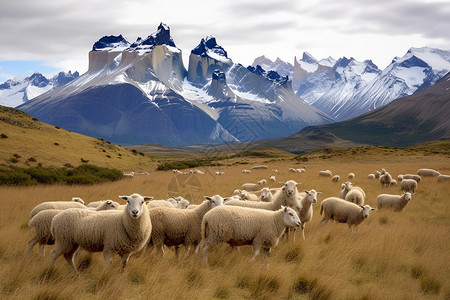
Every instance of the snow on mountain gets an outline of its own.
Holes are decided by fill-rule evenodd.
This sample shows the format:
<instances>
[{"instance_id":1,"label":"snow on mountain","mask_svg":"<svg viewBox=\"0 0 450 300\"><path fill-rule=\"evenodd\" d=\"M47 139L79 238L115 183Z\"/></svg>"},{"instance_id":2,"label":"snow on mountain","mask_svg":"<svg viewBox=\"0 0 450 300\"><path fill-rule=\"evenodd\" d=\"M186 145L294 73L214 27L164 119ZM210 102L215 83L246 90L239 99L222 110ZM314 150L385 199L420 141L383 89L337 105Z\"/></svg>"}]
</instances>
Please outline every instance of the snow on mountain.
<instances>
[{"instance_id":1,"label":"snow on mountain","mask_svg":"<svg viewBox=\"0 0 450 300\"><path fill-rule=\"evenodd\" d=\"M8 80L2 84L0 84L0 105L14 107L22 104L46 92L57 88L66 84L79 76L79 72L74 72L73 75L70 71L67 73L61 72L49 79L48 79L43 75L37 72L28 77L18 77Z\"/></svg>"},{"instance_id":2,"label":"snow on mountain","mask_svg":"<svg viewBox=\"0 0 450 300\"><path fill-rule=\"evenodd\" d=\"M263 55L264 56L257 57L252 64L253 67L261 66L261 68L267 71L274 71L278 73L279 75L283 76L287 76L292 79L293 77L294 67L293 65L278 58L273 62L268 58L267 58Z\"/></svg>"}]
</instances>

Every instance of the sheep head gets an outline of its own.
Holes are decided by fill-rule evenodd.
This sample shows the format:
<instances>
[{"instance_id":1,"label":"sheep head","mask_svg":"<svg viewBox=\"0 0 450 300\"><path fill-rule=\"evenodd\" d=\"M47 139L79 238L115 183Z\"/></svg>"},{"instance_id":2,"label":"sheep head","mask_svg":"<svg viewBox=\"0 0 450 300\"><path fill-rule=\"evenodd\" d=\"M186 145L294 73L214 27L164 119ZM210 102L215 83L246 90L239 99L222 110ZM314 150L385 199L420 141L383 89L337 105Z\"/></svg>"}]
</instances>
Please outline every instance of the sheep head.
<instances>
[{"instance_id":1,"label":"sheep head","mask_svg":"<svg viewBox=\"0 0 450 300\"><path fill-rule=\"evenodd\" d=\"M138 219L141 215L147 202L153 199L153 197L143 196L140 195L136 193L129 196L118 196L123 199L127 201L126 209L131 218L136 219Z\"/></svg>"},{"instance_id":2,"label":"sheep head","mask_svg":"<svg viewBox=\"0 0 450 300\"><path fill-rule=\"evenodd\" d=\"M299 227L301 224L301 222L299 218L297 213L291 208L284 206L282 206L283 214L283 220L285 224L286 225L290 227Z\"/></svg>"}]
</instances>

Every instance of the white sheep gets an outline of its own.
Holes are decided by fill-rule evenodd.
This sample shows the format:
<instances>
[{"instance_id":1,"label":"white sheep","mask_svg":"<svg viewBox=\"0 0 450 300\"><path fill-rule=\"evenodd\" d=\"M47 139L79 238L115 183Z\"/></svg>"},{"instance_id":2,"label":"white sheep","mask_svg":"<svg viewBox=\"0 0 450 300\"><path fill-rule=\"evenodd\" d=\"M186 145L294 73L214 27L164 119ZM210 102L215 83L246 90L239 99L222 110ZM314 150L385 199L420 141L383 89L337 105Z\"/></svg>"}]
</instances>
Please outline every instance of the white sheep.
<instances>
[{"instance_id":1,"label":"white sheep","mask_svg":"<svg viewBox=\"0 0 450 300\"><path fill-rule=\"evenodd\" d=\"M316 192L314 189L309 191L305 191L299 194L300 198L300 200L301 210L297 212L301 222L301 226L303 239L305 239L304 229L307 222L311 221L313 216L313 211L312 204L317 203L317 195L321 194L323 192Z\"/></svg>"},{"instance_id":2,"label":"white sheep","mask_svg":"<svg viewBox=\"0 0 450 300\"><path fill-rule=\"evenodd\" d=\"M252 167L252 169L268 169L268 166L264 165L259 165Z\"/></svg>"},{"instance_id":3,"label":"white sheep","mask_svg":"<svg viewBox=\"0 0 450 300\"><path fill-rule=\"evenodd\" d=\"M51 232L55 239L55 246L51 253L50 267L54 265L56 259L61 255L63 255L71 267L76 270L73 260L73 255L79 247L89 252L102 252L105 260L105 269L110 265L113 259L114 253L120 254L122 261L122 272L130 256L144 247L149 239L152 227L146 203L151 198L134 193L130 196L118 196L127 201L126 209L122 211L93 211L82 209L71 208L63 211L54 217L51 224Z\"/></svg>"},{"instance_id":4,"label":"white sheep","mask_svg":"<svg viewBox=\"0 0 450 300\"><path fill-rule=\"evenodd\" d=\"M378 209L387 208L393 209L395 211L400 211L412 200L412 196L410 192L406 192L401 195L399 195L381 194L377 196L377 203Z\"/></svg>"},{"instance_id":5,"label":"white sheep","mask_svg":"<svg viewBox=\"0 0 450 300\"><path fill-rule=\"evenodd\" d=\"M276 182L276 177L274 176L270 176L269 180L272 182Z\"/></svg>"},{"instance_id":6,"label":"white sheep","mask_svg":"<svg viewBox=\"0 0 450 300\"><path fill-rule=\"evenodd\" d=\"M173 202L174 201L162 200L153 200L153 198L151 197L149 197L151 201L149 201L147 205L149 209L159 207L176 208L177 208L178 204L178 200L175 205Z\"/></svg>"},{"instance_id":7,"label":"white sheep","mask_svg":"<svg viewBox=\"0 0 450 300\"><path fill-rule=\"evenodd\" d=\"M296 171L296 169L294 168L289 168L289 172L291 172L295 173Z\"/></svg>"},{"instance_id":8,"label":"white sheep","mask_svg":"<svg viewBox=\"0 0 450 300\"><path fill-rule=\"evenodd\" d=\"M299 217L293 209L286 207L282 207L278 210L274 211L269 211L242 207L222 206L214 209L205 214L201 225L202 243L202 254L203 264L207 265L207 258L208 250L217 244L225 242L233 247L238 246L249 245L253 245L253 255L250 261L253 261L259 254L262 249L266 259L268 259L271 248L277 245L281 236L287 227L299 227L301 223Z\"/></svg>"},{"instance_id":9,"label":"white sheep","mask_svg":"<svg viewBox=\"0 0 450 300\"><path fill-rule=\"evenodd\" d=\"M450 180L450 175L446 175L442 174L438 176L437 181L439 182L446 181Z\"/></svg>"},{"instance_id":10,"label":"white sheep","mask_svg":"<svg viewBox=\"0 0 450 300\"><path fill-rule=\"evenodd\" d=\"M397 180L393 179L391 179L390 184L391 187L396 186L397 186L398 182L397 184Z\"/></svg>"},{"instance_id":11,"label":"white sheep","mask_svg":"<svg viewBox=\"0 0 450 300\"><path fill-rule=\"evenodd\" d=\"M274 197L270 189L268 188L262 188L261 191L260 195L259 200L265 202L272 202L274 198Z\"/></svg>"},{"instance_id":12,"label":"white sheep","mask_svg":"<svg viewBox=\"0 0 450 300\"><path fill-rule=\"evenodd\" d=\"M418 184L421 180L421 177L419 175L409 174L405 174L403 177L403 179L414 179Z\"/></svg>"},{"instance_id":13,"label":"white sheep","mask_svg":"<svg viewBox=\"0 0 450 300\"><path fill-rule=\"evenodd\" d=\"M349 173L348 175L348 179L354 179L355 178L355 174L353 173Z\"/></svg>"},{"instance_id":14,"label":"white sheep","mask_svg":"<svg viewBox=\"0 0 450 300\"><path fill-rule=\"evenodd\" d=\"M267 180L265 179L263 179L259 181L258 182L259 185L263 185L267 184Z\"/></svg>"},{"instance_id":15,"label":"white sheep","mask_svg":"<svg viewBox=\"0 0 450 300\"><path fill-rule=\"evenodd\" d=\"M326 171L321 171L319 172L319 176L328 177L332 177L332 172L329 170L324 170Z\"/></svg>"},{"instance_id":16,"label":"white sheep","mask_svg":"<svg viewBox=\"0 0 450 300\"><path fill-rule=\"evenodd\" d=\"M222 171L217 171L216 170L215 175L221 176L219 175L223 175L226 174Z\"/></svg>"},{"instance_id":17,"label":"white sheep","mask_svg":"<svg viewBox=\"0 0 450 300\"><path fill-rule=\"evenodd\" d=\"M175 210L164 208L154 208L149 210L149 213L152 224L152 231L149 243L153 245L164 254L163 246L175 246L177 258L179 245L185 245L185 250L184 257L186 257L192 245L196 247L195 253L197 253L199 244L201 240L201 224L203 216L209 211L223 204L224 199L219 194L211 197L204 196L206 200L201 204L193 209L179 210Z\"/></svg>"},{"instance_id":18,"label":"white sheep","mask_svg":"<svg viewBox=\"0 0 450 300\"><path fill-rule=\"evenodd\" d=\"M346 194L349 192L352 187L352 183L348 181L341 183L341 192L339 198L344 199L345 199Z\"/></svg>"},{"instance_id":19,"label":"white sheep","mask_svg":"<svg viewBox=\"0 0 450 300\"><path fill-rule=\"evenodd\" d=\"M259 198L256 194L250 193L249 192L245 190L241 190L240 194L239 195L242 200L255 201L260 201L260 196Z\"/></svg>"},{"instance_id":20,"label":"white sheep","mask_svg":"<svg viewBox=\"0 0 450 300\"><path fill-rule=\"evenodd\" d=\"M406 192L410 192L410 193L414 194L417 188L417 182L413 179L403 179L401 182L400 187L401 185L401 190Z\"/></svg>"},{"instance_id":21,"label":"white sheep","mask_svg":"<svg viewBox=\"0 0 450 300\"><path fill-rule=\"evenodd\" d=\"M340 180L340 176L338 175L334 175L332 178L332 182L339 182Z\"/></svg>"},{"instance_id":22,"label":"white sheep","mask_svg":"<svg viewBox=\"0 0 450 300\"><path fill-rule=\"evenodd\" d=\"M258 181L258 183L254 184L256 183L244 183L241 188L242 190L251 191L256 191L260 190L261 186Z\"/></svg>"},{"instance_id":23,"label":"white sheep","mask_svg":"<svg viewBox=\"0 0 450 300\"><path fill-rule=\"evenodd\" d=\"M28 244L28 248L27 257L29 257L35 244L39 242L40 256L44 258L45 252L44 245L53 245L55 241L50 232L51 222L54 216L63 211L62 209L47 209L39 212L33 218L28 221L28 226L35 229L35 236L30 240ZM100 205L95 208L92 207L87 209L98 211L103 210L117 210L119 206L118 203L111 200L105 200L107 201L102 201Z\"/></svg>"},{"instance_id":24,"label":"white sheep","mask_svg":"<svg viewBox=\"0 0 450 300\"><path fill-rule=\"evenodd\" d=\"M381 172L377 170L374 172L374 174L376 179L377 179L381 176Z\"/></svg>"},{"instance_id":25,"label":"white sheep","mask_svg":"<svg viewBox=\"0 0 450 300\"><path fill-rule=\"evenodd\" d=\"M388 187L389 187L392 179L392 176L387 172L384 173L384 174L379 177L379 181L381 185L383 188Z\"/></svg>"},{"instance_id":26,"label":"white sheep","mask_svg":"<svg viewBox=\"0 0 450 300\"><path fill-rule=\"evenodd\" d=\"M404 179L404 175L403 174L399 174L397 177L397 181L400 182Z\"/></svg>"},{"instance_id":27,"label":"white sheep","mask_svg":"<svg viewBox=\"0 0 450 300\"><path fill-rule=\"evenodd\" d=\"M439 172L433 169L429 169L423 168L418 170L417 173L419 176L428 177L436 177L442 174Z\"/></svg>"},{"instance_id":28,"label":"white sheep","mask_svg":"<svg viewBox=\"0 0 450 300\"><path fill-rule=\"evenodd\" d=\"M39 204L36 206L31 210L29 220L33 217L39 212L43 210L50 209L58 209L79 208L86 208L82 199L78 197L74 197L73 196L72 201L53 201L43 202Z\"/></svg>"},{"instance_id":29,"label":"white sheep","mask_svg":"<svg viewBox=\"0 0 450 300\"><path fill-rule=\"evenodd\" d=\"M352 186L348 192L345 196L344 200L350 202L360 205L364 205L365 200L366 196L364 191L360 187Z\"/></svg>"},{"instance_id":30,"label":"white sheep","mask_svg":"<svg viewBox=\"0 0 450 300\"><path fill-rule=\"evenodd\" d=\"M123 177L126 178L134 178L134 174L130 173L123 173Z\"/></svg>"},{"instance_id":31,"label":"white sheep","mask_svg":"<svg viewBox=\"0 0 450 300\"><path fill-rule=\"evenodd\" d=\"M368 205L361 206L341 199L336 197L329 197L322 201L320 207L320 214L323 214L323 218L321 222L321 226L328 222L330 219L340 223L346 223L350 227L358 225L365 219L369 216L370 210L376 210Z\"/></svg>"},{"instance_id":32,"label":"white sheep","mask_svg":"<svg viewBox=\"0 0 450 300\"><path fill-rule=\"evenodd\" d=\"M251 172L251 170L245 169L241 171L243 172L241 173L246 174L250 174Z\"/></svg>"},{"instance_id":33,"label":"white sheep","mask_svg":"<svg viewBox=\"0 0 450 300\"><path fill-rule=\"evenodd\" d=\"M176 208L177 207L179 209L186 209L190 204L190 202L186 199L181 199L177 204Z\"/></svg>"},{"instance_id":34,"label":"white sheep","mask_svg":"<svg viewBox=\"0 0 450 300\"><path fill-rule=\"evenodd\" d=\"M283 184L283 188L275 193L274 198L272 202L258 202L250 201L230 200L225 202L225 205L240 206L252 208L256 208L268 210L278 210L282 206L286 206L293 207L299 209L301 208L300 204L298 201L298 194L297 185L302 184L297 182L290 180Z\"/></svg>"},{"instance_id":35,"label":"white sheep","mask_svg":"<svg viewBox=\"0 0 450 300\"><path fill-rule=\"evenodd\" d=\"M372 173L368 175L368 179L375 179L375 175Z\"/></svg>"}]
</instances>

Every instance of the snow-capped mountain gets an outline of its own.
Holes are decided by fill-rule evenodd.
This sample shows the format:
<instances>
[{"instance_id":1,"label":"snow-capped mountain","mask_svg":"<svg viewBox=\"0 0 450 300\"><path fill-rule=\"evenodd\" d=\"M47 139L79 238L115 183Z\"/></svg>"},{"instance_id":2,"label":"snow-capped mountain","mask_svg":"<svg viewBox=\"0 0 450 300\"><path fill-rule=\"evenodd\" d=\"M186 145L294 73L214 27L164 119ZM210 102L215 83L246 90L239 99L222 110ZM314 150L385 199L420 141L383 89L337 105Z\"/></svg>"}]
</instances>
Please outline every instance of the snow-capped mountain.
<instances>
[{"instance_id":1,"label":"snow-capped mountain","mask_svg":"<svg viewBox=\"0 0 450 300\"><path fill-rule=\"evenodd\" d=\"M89 71L57 90L46 93L19 107L19 108L42 121L70 130L91 136L103 138L119 144L133 144L156 143L168 145L183 145L216 142L228 142L251 141L264 138L284 136L296 132L305 126L333 122L330 117L301 100L293 91L289 80L275 72L266 72L261 68L247 68L232 62L224 48L218 45L215 37L209 36L201 40L199 45L191 51L188 71L183 65L181 51L174 43L168 26L161 23L156 32L144 39L139 38L133 43L128 42L124 36L105 36L95 43L89 55Z\"/></svg>"},{"instance_id":2,"label":"snow-capped mountain","mask_svg":"<svg viewBox=\"0 0 450 300\"><path fill-rule=\"evenodd\" d=\"M10 79L0 85L0 105L6 106L15 107L24 103L31 99L36 97L48 91L64 85L79 76L79 72L75 72L72 74L70 70L68 73L64 72L60 72L56 75L49 79L40 73L37 72L28 77Z\"/></svg>"}]
</instances>

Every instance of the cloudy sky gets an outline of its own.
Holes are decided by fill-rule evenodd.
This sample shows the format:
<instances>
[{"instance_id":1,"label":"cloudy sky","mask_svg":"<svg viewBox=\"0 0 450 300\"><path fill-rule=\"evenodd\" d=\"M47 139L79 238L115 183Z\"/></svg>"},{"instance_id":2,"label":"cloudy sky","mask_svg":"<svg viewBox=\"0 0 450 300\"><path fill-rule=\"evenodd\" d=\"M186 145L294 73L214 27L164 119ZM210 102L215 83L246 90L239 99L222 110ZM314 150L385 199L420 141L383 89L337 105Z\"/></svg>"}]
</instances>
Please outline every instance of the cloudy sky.
<instances>
[{"instance_id":1,"label":"cloudy sky","mask_svg":"<svg viewBox=\"0 0 450 300\"><path fill-rule=\"evenodd\" d=\"M450 0L297 0L225 0L221 1L187 0L130 0L126 1L100 0L81 1L77 0L19 0L15 1L2 1L0 12L0 83L15 76L27 76L37 71L49 76L60 70L86 72L88 65L88 53L96 41L103 36L123 34L131 43L138 37L146 37L155 31L160 22L168 24L176 44L183 52L185 67L190 52L199 42L201 38L210 35L216 36L217 42L228 51L228 56L236 63L250 65L257 56L264 55L273 60L278 57L291 63L305 51L320 59L331 56L337 59L344 56L360 60L371 59L381 69L385 68L394 57L404 55L409 48L427 46L450 50Z\"/></svg>"}]
</instances>

